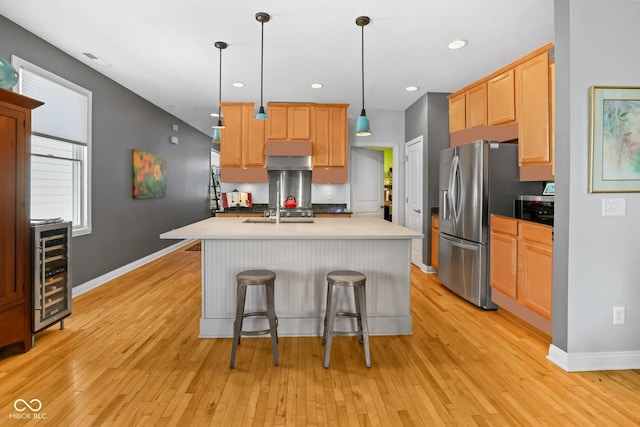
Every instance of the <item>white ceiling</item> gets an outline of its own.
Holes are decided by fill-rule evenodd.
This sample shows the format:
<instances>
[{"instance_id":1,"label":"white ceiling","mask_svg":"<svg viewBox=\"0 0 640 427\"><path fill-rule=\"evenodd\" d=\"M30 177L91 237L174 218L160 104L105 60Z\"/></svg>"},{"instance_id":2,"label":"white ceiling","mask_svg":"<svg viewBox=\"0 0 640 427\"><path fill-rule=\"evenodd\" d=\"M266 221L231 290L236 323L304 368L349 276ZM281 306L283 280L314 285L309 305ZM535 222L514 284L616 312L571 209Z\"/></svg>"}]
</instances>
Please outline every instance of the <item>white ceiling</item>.
<instances>
[{"instance_id":1,"label":"white ceiling","mask_svg":"<svg viewBox=\"0 0 640 427\"><path fill-rule=\"evenodd\" d=\"M264 25L264 101L349 103L349 118L355 118L361 109L361 29L355 23L355 17L369 15L371 22L365 29L365 105L367 110L404 110L426 92L453 92L553 40L553 0L322 0L273 0L268 2L253 0L214 1L193 0L0 0L0 13L75 58L210 136L215 119L209 114L217 111L219 69L219 51L214 46L214 41L226 41L229 46L222 54L222 101L260 102L260 23L254 18L257 12L269 12L272 20ZM447 48L448 43L457 37L470 41L464 49L453 51ZM84 56L89 51L109 65L100 65ZM409 85L419 86L419 91L409 93L403 89ZM230 85L239 80L247 85L239 90ZM319 90L308 87L314 81L325 85Z\"/></svg>"}]
</instances>

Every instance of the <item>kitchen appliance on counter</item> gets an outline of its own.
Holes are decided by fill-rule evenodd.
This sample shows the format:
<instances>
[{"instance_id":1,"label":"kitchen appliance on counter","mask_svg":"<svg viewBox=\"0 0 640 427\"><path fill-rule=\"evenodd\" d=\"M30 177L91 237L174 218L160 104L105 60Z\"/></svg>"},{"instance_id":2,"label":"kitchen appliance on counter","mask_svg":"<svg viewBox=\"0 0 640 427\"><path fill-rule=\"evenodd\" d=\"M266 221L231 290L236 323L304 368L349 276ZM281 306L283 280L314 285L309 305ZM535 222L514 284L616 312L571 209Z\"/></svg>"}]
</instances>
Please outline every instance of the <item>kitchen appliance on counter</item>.
<instances>
[{"instance_id":1,"label":"kitchen appliance on counter","mask_svg":"<svg viewBox=\"0 0 640 427\"><path fill-rule=\"evenodd\" d=\"M311 156L268 156L266 162L269 184L269 208L264 213L264 217L275 217L279 209L281 217L313 217L313 212L311 202L311 189L312 177ZM285 203L290 196L295 200L295 208L293 203Z\"/></svg>"},{"instance_id":2,"label":"kitchen appliance on counter","mask_svg":"<svg viewBox=\"0 0 640 427\"><path fill-rule=\"evenodd\" d=\"M553 226L554 212L554 196L546 195L519 195L514 198L515 218L522 219L539 223Z\"/></svg>"},{"instance_id":3,"label":"kitchen appliance on counter","mask_svg":"<svg viewBox=\"0 0 640 427\"><path fill-rule=\"evenodd\" d=\"M513 199L517 194L528 193L539 193L542 188L542 182L520 182L517 155L517 144L488 141L477 141L445 150L440 152L439 190L438 278L443 285L472 303L485 309L496 309L497 305L491 301L491 290L489 280L489 238L490 214L499 214L513 217L514 213Z\"/></svg>"}]
</instances>

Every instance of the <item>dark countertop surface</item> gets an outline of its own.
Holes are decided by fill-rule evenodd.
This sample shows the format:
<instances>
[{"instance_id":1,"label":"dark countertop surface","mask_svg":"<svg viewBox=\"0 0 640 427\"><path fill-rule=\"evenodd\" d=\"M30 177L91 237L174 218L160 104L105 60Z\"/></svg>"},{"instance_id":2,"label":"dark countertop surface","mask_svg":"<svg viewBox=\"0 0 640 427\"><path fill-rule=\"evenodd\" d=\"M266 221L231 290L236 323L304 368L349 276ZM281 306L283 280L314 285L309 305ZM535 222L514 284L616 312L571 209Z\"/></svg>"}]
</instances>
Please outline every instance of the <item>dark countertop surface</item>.
<instances>
[{"instance_id":1,"label":"dark countertop surface","mask_svg":"<svg viewBox=\"0 0 640 427\"><path fill-rule=\"evenodd\" d=\"M346 204L312 204L312 209L315 214L351 214L352 212L347 209ZM218 211L216 212L233 213L262 213L268 209L268 204L253 204L251 208L241 207L235 207L227 208L222 211Z\"/></svg>"}]
</instances>

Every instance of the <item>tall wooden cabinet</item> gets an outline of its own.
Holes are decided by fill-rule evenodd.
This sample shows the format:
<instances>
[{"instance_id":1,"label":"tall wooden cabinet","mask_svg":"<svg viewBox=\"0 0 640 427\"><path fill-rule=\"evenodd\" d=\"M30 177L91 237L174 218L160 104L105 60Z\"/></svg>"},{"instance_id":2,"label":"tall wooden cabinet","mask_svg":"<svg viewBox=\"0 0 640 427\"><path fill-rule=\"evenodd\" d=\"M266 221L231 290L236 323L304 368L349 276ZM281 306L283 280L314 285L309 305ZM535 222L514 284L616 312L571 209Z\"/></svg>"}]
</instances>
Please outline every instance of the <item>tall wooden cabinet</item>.
<instances>
[{"instance_id":1,"label":"tall wooden cabinet","mask_svg":"<svg viewBox=\"0 0 640 427\"><path fill-rule=\"evenodd\" d=\"M2 207L0 211L0 347L19 343L25 352L31 349L31 253L30 218L29 214L31 110L43 103L0 88L0 203Z\"/></svg>"}]
</instances>

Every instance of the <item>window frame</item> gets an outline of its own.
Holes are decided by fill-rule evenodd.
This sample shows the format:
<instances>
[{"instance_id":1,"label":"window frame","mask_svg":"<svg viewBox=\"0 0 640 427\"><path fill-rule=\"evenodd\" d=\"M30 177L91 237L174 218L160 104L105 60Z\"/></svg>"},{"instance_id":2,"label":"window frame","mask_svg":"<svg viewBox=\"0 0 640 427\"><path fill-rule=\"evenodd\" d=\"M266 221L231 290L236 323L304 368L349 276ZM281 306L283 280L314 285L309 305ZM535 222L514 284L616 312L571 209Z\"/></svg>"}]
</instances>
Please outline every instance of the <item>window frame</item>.
<instances>
[{"instance_id":1,"label":"window frame","mask_svg":"<svg viewBox=\"0 0 640 427\"><path fill-rule=\"evenodd\" d=\"M59 138L55 136L32 131L32 135L53 140L58 140L80 146L85 146L86 152L85 160L80 160L81 165L79 176L73 180L74 200L72 208L79 216L79 224L72 224L72 236L75 237L92 233L92 193L92 180L91 176L92 160L92 92L78 85L40 67L12 54L12 64L19 74L19 83L14 87L14 91L23 94L22 70L24 69L42 78L71 90L87 98L86 125L87 133L85 142L72 141ZM80 192L75 192L78 187L82 188Z\"/></svg>"}]
</instances>

